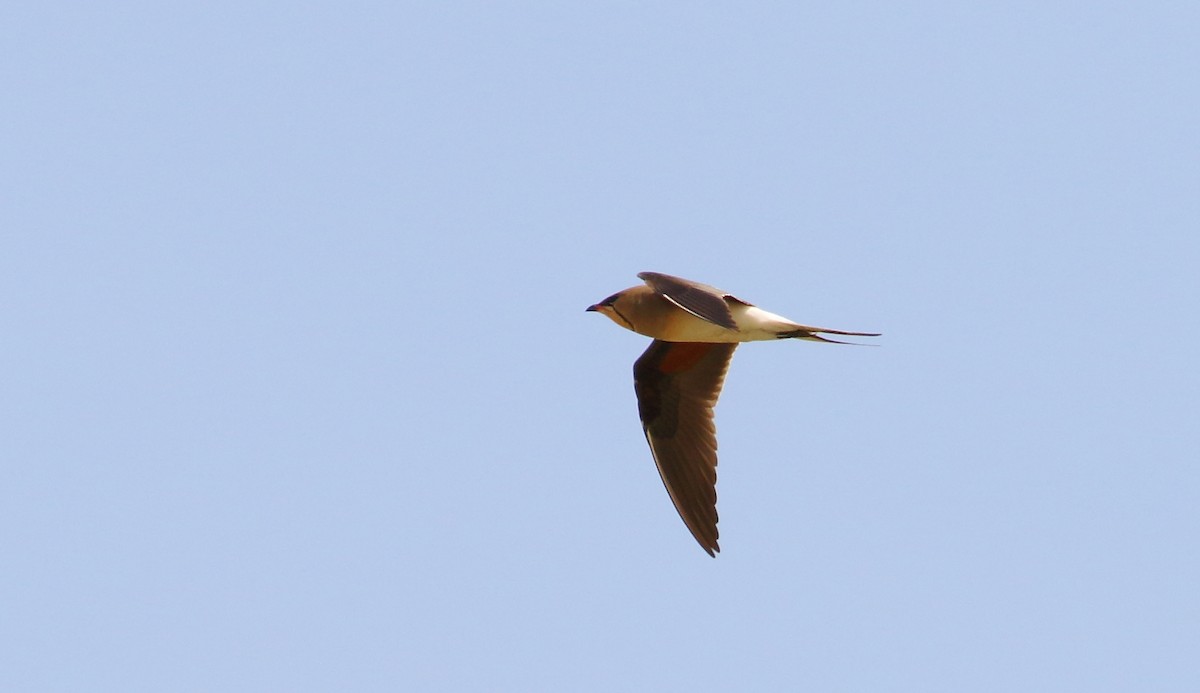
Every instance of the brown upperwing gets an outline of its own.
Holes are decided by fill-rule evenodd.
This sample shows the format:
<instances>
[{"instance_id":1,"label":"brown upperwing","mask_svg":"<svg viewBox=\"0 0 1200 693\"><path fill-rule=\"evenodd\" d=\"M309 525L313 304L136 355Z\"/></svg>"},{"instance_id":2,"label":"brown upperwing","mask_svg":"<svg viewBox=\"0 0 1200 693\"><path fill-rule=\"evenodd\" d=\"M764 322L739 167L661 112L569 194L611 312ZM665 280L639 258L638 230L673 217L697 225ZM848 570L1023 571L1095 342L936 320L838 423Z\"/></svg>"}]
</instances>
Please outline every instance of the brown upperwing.
<instances>
[{"instance_id":1,"label":"brown upperwing","mask_svg":"<svg viewBox=\"0 0 1200 693\"><path fill-rule=\"evenodd\" d=\"M664 484L679 514L699 544L712 556L719 551L716 502L717 445L713 413L728 367L737 344L670 342L655 340L636 362L634 368L635 389L645 434Z\"/></svg>"},{"instance_id":2,"label":"brown upperwing","mask_svg":"<svg viewBox=\"0 0 1200 693\"><path fill-rule=\"evenodd\" d=\"M669 275L653 272L641 272L637 276L642 279L656 292L684 310L711 323L730 329L737 328L723 291L711 286Z\"/></svg>"}]
</instances>

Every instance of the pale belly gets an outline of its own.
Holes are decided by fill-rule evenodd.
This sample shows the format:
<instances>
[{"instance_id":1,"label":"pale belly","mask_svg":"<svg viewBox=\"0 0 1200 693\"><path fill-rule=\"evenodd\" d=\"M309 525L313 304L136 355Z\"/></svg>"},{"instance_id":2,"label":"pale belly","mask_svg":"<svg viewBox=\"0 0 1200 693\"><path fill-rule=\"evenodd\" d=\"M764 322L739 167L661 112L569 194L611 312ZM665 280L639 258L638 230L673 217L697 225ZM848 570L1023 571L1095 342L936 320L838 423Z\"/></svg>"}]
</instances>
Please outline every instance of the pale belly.
<instances>
[{"instance_id":1,"label":"pale belly","mask_svg":"<svg viewBox=\"0 0 1200 693\"><path fill-rule=\"evenodd\" d=\"M786 319L753 306L732 306L734 321L739 325L736 331L709 322L677 307L667 320L653 329L639 332L647 336L664 341L718 343L735 343L776 339L779 332L787 330L795 325Z\"/></svg>"}]
</instances>

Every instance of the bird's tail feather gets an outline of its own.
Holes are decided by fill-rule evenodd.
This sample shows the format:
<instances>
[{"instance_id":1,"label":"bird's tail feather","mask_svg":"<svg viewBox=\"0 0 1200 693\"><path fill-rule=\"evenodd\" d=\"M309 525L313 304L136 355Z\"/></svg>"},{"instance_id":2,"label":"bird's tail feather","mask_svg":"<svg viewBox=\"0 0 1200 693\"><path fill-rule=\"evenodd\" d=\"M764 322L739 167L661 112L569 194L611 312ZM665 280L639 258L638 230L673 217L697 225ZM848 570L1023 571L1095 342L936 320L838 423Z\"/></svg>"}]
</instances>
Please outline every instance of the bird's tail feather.
<instances>
[{"instance_id":1,"label":"bird's tail feather","mask_svg":"<svg viewBox=\"0 0 1200 693\"><path fill-rule=\"evenodd\" d=\"M851 336L878 337L882 333L870 333L847 331L807 326L781 332L776 335L779 339L791 338L830 343L851 345L870 346L853 342L842 341L826 338L817 333Z\"/></svg>"}]
</instances>

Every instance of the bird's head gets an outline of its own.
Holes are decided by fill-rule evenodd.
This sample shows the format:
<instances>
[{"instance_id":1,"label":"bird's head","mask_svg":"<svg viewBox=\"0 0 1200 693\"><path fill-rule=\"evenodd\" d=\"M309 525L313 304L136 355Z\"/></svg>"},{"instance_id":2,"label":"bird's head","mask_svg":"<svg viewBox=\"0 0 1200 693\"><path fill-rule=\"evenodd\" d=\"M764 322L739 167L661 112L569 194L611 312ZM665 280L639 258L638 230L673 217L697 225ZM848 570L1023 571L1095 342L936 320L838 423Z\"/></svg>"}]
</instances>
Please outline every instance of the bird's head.
<instances>
[{"instance_id":1,"label":"bird's head","mask_svg":"<svg viewBox=\"0 0 1200 693\"><path fill-rule=\"evenodd\" d=\"M628 291L623 291L612 295L597 303L587 307L585 311L601 313L620 326L632 330L634 329L632 323L627 319L623 313L622 308L628 301L625 295Z\"/></svg>"}]
</instances>

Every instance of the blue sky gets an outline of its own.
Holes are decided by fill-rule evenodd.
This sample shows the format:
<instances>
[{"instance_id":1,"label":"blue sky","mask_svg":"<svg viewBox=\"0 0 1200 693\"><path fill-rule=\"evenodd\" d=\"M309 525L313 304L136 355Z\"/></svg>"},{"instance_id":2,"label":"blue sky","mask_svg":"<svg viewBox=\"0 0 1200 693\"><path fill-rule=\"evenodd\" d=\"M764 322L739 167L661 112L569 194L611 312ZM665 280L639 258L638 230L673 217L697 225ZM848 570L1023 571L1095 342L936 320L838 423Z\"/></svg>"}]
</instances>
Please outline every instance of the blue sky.
<instances>
[{"instance_id":1,"label":"blue sky","mask_svg":"<svg viewBox=\"0 0 1200 693\"><path fill-rule=\"evenodd\" d=\"M425 3L251 3L43 3L6 6L2 16L0 195L0 434L5 442L0 489L0 688L17 691L430 690L1195 691L1200 685L1198 350L1200 338L1200 97L1195 3ZM647 341L583 310L648 269L701 280L804 323L884 333L879 349L771 342L739 348L719 407L721 555L713 561L693 542L662 489L637 421L630 368Z\"/></svg>"}]
</instances>

